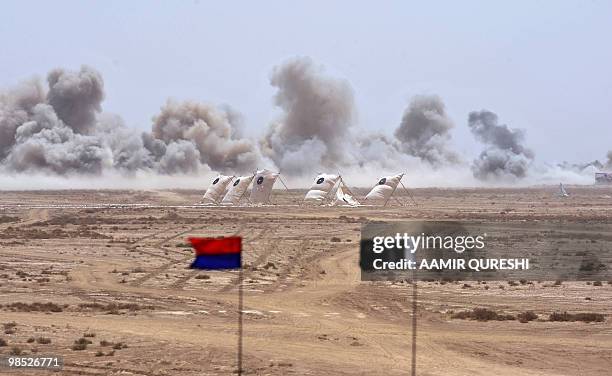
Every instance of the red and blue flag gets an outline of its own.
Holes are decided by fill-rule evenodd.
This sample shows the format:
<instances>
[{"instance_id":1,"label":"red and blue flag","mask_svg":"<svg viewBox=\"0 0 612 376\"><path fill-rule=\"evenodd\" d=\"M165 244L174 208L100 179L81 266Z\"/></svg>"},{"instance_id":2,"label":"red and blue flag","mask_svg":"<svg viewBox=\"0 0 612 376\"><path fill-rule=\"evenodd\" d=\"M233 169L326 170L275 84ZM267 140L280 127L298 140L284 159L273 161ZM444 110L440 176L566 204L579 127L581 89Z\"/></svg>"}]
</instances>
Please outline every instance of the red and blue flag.
<instances>
[{"instance_id":1,"label":"red and blue flag","mask_svg":"<svg viewBox=\"0 0 612 376\"><path fill-rule=\"evenodd\" d=\"M202 269L233 269L241 267L241 237L214 238L189 237L188 239L195 251L195 259L191 265L191 268Z\"/></svg>"}]
</instances>

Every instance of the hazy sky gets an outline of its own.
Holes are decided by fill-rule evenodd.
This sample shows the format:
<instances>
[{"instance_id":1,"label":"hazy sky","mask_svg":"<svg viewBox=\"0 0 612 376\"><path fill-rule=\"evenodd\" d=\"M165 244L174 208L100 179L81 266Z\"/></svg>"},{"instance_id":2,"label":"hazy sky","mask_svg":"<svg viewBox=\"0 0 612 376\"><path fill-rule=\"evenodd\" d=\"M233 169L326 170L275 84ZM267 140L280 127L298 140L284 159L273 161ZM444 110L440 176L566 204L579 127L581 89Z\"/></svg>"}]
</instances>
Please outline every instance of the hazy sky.
<instances>
[{"instance_id":1,"label":"hazy sky","mask_svg":"<svg viewBox=\"0 0 612 376\"><path fill-rule=\"evenodd\" d=\"M53 67L77 68L84 63L102 72L107 95L103 110L120 114L129 126L150 129L151 119L168 97L229 104L243 113L249 134L260 134L277 112L272 103L273 90L269 83L271 68L294 56L309 56L327 69L328 74L347 79L353 87L359 112L358 126L390 132L396 127L411 96L423 93L441 95L455 124L453 143L458 150L471 154L481 150L467 130L467 112L485 108L498 113L501 122L527 131L527 144L535 150L538 161L584 160L603 159L612 145L612 1L400 1L396 2L316 1L215 1L3 1L0 10L0 86L6 87L35 75L42 77Z\"/></svg>"}]
</instances>

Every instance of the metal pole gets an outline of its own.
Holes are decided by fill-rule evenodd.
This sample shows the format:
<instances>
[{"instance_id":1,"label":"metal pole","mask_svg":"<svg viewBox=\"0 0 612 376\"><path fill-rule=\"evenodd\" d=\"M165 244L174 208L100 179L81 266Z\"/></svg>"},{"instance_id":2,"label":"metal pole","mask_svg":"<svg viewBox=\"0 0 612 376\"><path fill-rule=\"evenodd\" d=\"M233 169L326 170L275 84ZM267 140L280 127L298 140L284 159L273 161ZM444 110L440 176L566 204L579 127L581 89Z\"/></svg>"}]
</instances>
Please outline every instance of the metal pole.
<instances>
[{"instance_id":1,"label":"metal pole","mask_svg":"<svg viewBox=\"0 0 612 376\"><path fill-rule=\"evenodd\" d=\"M239 272L239 283L238 288L239 292L238 311L239 316L238 327L238 375L242 376L243 372L243 269L241 264Z\"/></svg>"},{"instance_id":2,"label":"metal pole","mask_svg":"<svg viewBox=\"0 0 612 376\"><path fill-rule=\"evenodd\" d=\"M417 280L413 278L412 299L412 354L411 375L416 376L416 355L417 333Z\"/></svg>"},{"instance_id":3,"label":"metal pole","mask_svg":"<svg viewBox=\"0 0 612 376\"><path fill-rule=\"evenodd\" d=\"M414 199L411 193L410 192L400 180L400 183L404 189L408 194L411 200L415 206L419 206L418 205Z\"/></svg>"}]
</instances>

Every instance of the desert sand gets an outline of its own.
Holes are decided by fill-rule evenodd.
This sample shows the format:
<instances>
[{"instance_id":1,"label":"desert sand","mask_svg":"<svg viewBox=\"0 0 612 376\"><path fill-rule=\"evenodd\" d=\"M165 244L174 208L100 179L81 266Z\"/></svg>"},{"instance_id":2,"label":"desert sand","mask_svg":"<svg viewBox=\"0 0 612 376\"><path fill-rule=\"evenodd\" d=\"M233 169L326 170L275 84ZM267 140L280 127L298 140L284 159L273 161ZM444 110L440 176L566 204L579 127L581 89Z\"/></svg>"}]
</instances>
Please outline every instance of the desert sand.
<instances>
[{"instance_id":1,"label":"desert sand","mask_svg":"<svg viewBox=\"0 0 612 376\"><path fill-rule=\"evenodd\" d=\"M1 354L57 354L66 357L62 372L28 371L24 374L83 375L227 375L236 373L237 321L237 272L189 270L194 251L186 244L186 236L242 236L244 240L244 369L250 375L409 375L411 370L412 310L412 285L407 282L361 282L358 261L361 224L368 220L441 219L483 220L523 227L533 237L540 223L577 223L608 226L612 217L612 187L568 187L572 196L562 199L554 196L555 186L517 189L412 189L418 207L401 194L386 207L339 208L298 206L305 191L274 191L272 201L278 205L257 207L195 207L203 192L187 190L145 191L37 191L0 192L0 315L3 326ZM446 376L475 375L513 376L518 375L610 375L612 368L612 283L562 282L492 282L417 282L417 374ZM452 313L479 307L513 315L532 310L539 318L533 321L479 321L452 319ZM554 311L603 313L605 322L551 322L546 319ZM92 344L74 345L81 337Z\"/></svg>"}]
</instances>

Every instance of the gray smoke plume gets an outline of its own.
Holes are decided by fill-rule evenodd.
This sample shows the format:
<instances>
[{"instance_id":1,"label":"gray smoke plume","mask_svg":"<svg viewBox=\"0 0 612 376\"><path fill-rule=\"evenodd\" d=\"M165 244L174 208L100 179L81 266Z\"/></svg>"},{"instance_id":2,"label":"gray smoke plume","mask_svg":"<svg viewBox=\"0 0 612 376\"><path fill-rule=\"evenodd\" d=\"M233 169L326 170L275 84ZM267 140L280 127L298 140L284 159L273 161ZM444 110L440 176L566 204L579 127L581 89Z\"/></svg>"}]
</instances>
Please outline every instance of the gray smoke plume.
<instances>
[{"instance_id":1,"label":"gray smoke plume","mask_svg":"<svg viewBox=\"0 0 612 376\"><path fill-rule=\"evenodd\" d=\"M47 101L53 108L60 119L76 133L83 134L89 134L95 127L96 114L101 111L101 103L104 98L104 87L101 75L96 71L84 65L78 72L68 71L61 69L56 69L50 72L47 77L49 88L47 96Z\"/></svg>"},{"instance_id":2,"label":"gray smoke plume","mask_svg":"<svg viewBox=\"0 0 612 376\"><path fill-rule=\"evenodd\" d=\"M87 67L82 67L79 72L66 72L58 70L51 72L48 80L50 87L47 92L39 81L33 80L23 83L15 89L7 91L0 95L0 165L8 170L19 171L45 171L57 174L82 173L100 173L112 160L112 156L98 137L82 134L93 128L93 121L103 95L101 90L102 84L99 75ZM52 102L62 109L61 113L72 122L69 126L62 120ZM76 107L80 105L86 106L82 109ZM70 104L70 100L76 100L74 104Z\"/></svg>"},{"instance_id":3,"label":"gray smoke plume","mask_svg":"<svg viewBox=\"0 0 612 376\"><path fill-rule=\"evenodd\" d=\"M532 151L523 146L524 134L521 130L511 129L506 124L498 124L498 118L496 114L490 111L483 110L471 112L468 119L468 125L476 138L487 146L487 147L474 162L472 166L473 173L476 178L485 180L487 179L508 177L521 178L525 176L528 168L534 156Z\"/></svg>"},{"instance_id":4,"label":"gray smoke plume","mask_svg":"<svg viewBox=\"0 0 612 376\"><path fill-rule=\"evenodd\" d=\"M606 168L612 168L612 150L610 150L609 152L608 150L607 157Z\"/></svg>"},{"instance_id":5,"label":"gray smoke plume","mask_svg":"<svg viewBox=\"0 0 612 376\"><path fill-rule=\"evenodd\" d=\"M240 117L235 111L204 104L186 101L179 103L169 100L162 108L160 114L154 117L151 135L146 137L145 146L152 154L160 158L162 171L166 173L196 171L198 164L207 165L213 170L225 172L233 171L238 172L252 171L256 166L259 159L259 155L255 144L247 139L239 137L240 124L232 122L240 121Z\"/></svg>"},{"instance_id":6,"label":"gray smoke plume","mask_svg":"<svg viewBox=\"0 0 612 376\"><path fill-rule=\"evenodd\" d=\"M101 113L101 103L104 98L104 85L101 75L91 68L84 66L78 71L54 70L49 73L46 88L37 80L28 81L12 89L0 93L0 168L10 171L39 171L61 175L74 174L99 174L106 169L112 169L127 173L143 170L149 170L167 174L194 172L206 168L225 172L234 171L239 172L253 170L259 158L259 153L254 143L240 136L240 115L228 107L219 107L189 102L177 103L169 101L155 118L151 133L139 133L125 126L120 117Z\"/></svg>"},{"instance_id":7,"label":"gray smoke plume","mask_svg":"<svg viewBox=\"0 0 612 376\"><path fill-rule=\"evenodd\" d=\"M283 115L279 120L271 125L261 144L264 155L272 159L283 173L296 174L315 171L319 168L334 168L346 161L346 150L347 138L355 116L353 93L348 82L324 76L321 68L317 66L308 58L296 58L272 70L271 83L277 90L274 103L282 109Z\"/></svg>"},{"instance_id":8,"label":"gray smoke plume","mask_svg":"<svg viewBox=\"0 0 612 376\"><path fill-rule=\"evenodd\" d=\"M446 114L445 107L440 97L435 95L429 96L421 95L413 98L409 106L404 113L399 127L396 129L394 134L399 142L398 148L403 152L435 165L458 161L458 156L453 152L448 150L447 143L450 138L449 132L452 128L453 124Z\"/></svg>"}]
</instances>

